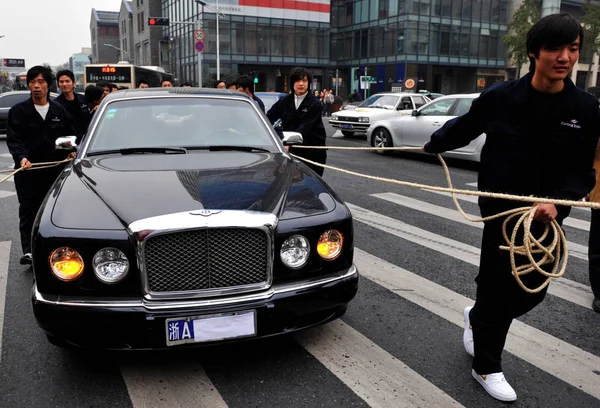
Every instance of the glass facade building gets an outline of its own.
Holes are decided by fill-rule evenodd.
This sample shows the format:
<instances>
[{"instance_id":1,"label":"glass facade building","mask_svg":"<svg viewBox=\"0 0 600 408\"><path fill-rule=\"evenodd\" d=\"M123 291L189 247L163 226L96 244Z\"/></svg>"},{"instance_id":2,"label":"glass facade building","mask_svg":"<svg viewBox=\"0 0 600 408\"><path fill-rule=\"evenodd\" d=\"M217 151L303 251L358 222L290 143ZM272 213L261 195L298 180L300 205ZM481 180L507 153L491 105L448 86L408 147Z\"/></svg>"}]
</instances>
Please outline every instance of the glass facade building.
<instances>
[{"instance_id":1,"label":"glass facade building","mask_svg":"<svg viewBox=\"0 0 600 408\"><path fill-rule=\"evenodd\" d=\"M319 15L329 15L327 4L326 12L304 12L306 18L317 17L313 20L288 18L303 13L292 9L288 15L284 13L270 12L269 7L249 7L238 4L244 2L221 0L218 8L226 17L219 20L219 38L220 72L221 77L231 72L250 74L254 72L259 80L255 91L267 91L271 89L282 91L289 89L286 79L286 73L293 66L309 66L320 82L324 71L331 65L330 54L330 21L318 21ZM203 82L205 86L211 86L216 80L217 43L216 28L216 14L207 8L202 13L202 7L191 0L163 0L163 16L168 16L172 21L185 22L193 22L200 17L205 35L205 49L202 54ZM164 32L169 36L171 47L171 60L175 62L172 70L178 78L197 83L197 52L194 48L193 32L196 26L173 23ZM257 12L253 9L264 9Z\"/></svg>"},{"instance_id":2,"label":"glass facade building","mask_svg":"<svg viewBox=\"0 0 600 408\"><path fill-rule=\"evenodd\" d=\"M219 9L226 16L219 21L219 41L221 76L229 72L255 73L259 79L257 90L287 91L286 71L291 67L299 65L310 67L317 77L316 88L334 88L336 68L340 78L340 95L358 88L358 75L368 75L377 79L369 88L370 93L402 87L406 79L413 78L419 89L444 93L480 91L505 78L505 47L501 39L508 31L509 1L503 0L315 0L287 2L291 4L310 4L305 9L275 9L286 3L275 0L220 0ZM209 86L216 78L216 13L203 10L194 0L162 0L163 15L174 21L192 22L199 18L203 20L206 48L202 54L204 85ZM182 80L197 81L196 56L193 37L194 25L172 24L164 33L170 40L174 74Z\"/></svg>"}]
</instances>

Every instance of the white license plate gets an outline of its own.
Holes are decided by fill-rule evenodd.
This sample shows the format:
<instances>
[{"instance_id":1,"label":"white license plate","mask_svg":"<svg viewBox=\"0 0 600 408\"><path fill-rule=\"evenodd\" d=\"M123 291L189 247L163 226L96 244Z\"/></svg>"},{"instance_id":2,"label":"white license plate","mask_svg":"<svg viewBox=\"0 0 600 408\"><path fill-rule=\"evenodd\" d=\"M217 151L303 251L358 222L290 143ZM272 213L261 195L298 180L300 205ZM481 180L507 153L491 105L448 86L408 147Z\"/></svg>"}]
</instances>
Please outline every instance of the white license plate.
<instances>
[{"instance_id":1,"label":"white license plate","mask_svg":"<svg viewBox=\"0 0 600 408\"><path fill-rule=\"evenodd\" d=\"M238 338L251 337L256 335L256 314L255 310L239 312L180 318L172 318L166 320L166 334L167 346L171 346L189 343L194 343L215 341Z\"/></svg>"}]
</instances>

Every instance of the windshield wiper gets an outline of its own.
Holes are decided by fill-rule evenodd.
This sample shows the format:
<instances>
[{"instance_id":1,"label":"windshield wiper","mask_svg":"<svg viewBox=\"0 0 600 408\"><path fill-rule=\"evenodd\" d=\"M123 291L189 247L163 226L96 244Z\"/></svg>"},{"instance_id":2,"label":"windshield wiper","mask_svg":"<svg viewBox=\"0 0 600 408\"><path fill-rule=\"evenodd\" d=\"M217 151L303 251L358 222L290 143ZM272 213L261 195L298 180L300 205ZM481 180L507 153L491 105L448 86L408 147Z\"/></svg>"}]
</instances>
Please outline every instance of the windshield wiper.
<instances>
[{"instance_id":1,"label":"windshield wiper","mask_svg":"<svg viewBox=\"0 0 600 408\"><path fill-rule=\"evenodd\" d=\"M145 153L152 153L167 154L171 153L182 154L186 154L188 149L181 147L135 147L133 148L124 148L119 150L120 153L124 155L130 154Z\"/></svg>"},{"instance_id":2,"label":"windshield wiper","mask_svg":"<svg viewBox=\"0 0 600 408\"><path fill-rule=\"evenodd\" d=\"M248 152L257 151L271 153L270 150L258 147L250 146L244 146L222 145L209 145L211 146L206 146L186 147L186 149L191 150L197 150L220 151L241 151Z\"/></svg>"}]
</instances>

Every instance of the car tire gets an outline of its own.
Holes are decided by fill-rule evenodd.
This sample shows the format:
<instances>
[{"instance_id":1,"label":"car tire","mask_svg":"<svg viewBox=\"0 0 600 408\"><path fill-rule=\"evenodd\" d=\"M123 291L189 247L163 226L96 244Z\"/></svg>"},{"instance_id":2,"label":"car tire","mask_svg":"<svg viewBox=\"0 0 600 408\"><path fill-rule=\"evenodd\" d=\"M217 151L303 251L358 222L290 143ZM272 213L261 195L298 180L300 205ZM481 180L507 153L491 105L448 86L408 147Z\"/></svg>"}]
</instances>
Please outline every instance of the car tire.
<instances>
[{"instance_id":1,"label":"car tire","mask_svg":"<svg viewBox=\"0 0 600 408\"><path fill-rule=\"evenodd\" d=\"M371 147L393 147L393 143L392 140L391 135L387 129L383 128L378 128L373 131L371 139ZM388 150L376 150L375 153L382 155L387 155L392 152Z\"/></svg>"},{"instance_id":2,"label":"car tire","mask_svg":"<svg viewBox=\"0 0 600 408\"><path fill-rule=\"evenodd\" d=\"M341 133L342 131L343 136L348 137L352 137L354 136L354 132L348 131L346 131L342 130Z\"/></svg>"}]
</instances>

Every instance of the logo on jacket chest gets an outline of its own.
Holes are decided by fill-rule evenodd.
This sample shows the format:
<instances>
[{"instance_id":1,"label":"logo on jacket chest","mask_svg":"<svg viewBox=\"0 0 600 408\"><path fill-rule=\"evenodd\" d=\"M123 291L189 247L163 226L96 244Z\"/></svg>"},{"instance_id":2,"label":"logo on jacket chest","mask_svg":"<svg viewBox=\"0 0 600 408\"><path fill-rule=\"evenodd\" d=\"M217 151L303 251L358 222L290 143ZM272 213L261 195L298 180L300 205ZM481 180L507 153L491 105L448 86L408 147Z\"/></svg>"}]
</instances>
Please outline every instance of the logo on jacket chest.
<instances>
[{"instance_id":1,"label":"logo on jacket chest","mask_svg":"<svg viewBox=\"0 0 600 408\"><path fill-rule=\"evenodd\" d=\"M50 120L53 122L60 122L61 120L61 119L57 117L54 117Z\"/></svg>"},{"instance_id":2,"label":"logo on jacket chest","mask_svg":"<svg viewBox=\"0 0 600 408\"><path fill-rule=\"evenodd\" d=\"M581 129L581 126L578 120L573 118L567 121L562 121L561 124L563 126L575 129Z\"/></svg>"}]
</instances>

